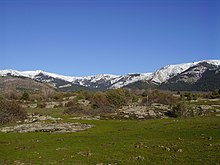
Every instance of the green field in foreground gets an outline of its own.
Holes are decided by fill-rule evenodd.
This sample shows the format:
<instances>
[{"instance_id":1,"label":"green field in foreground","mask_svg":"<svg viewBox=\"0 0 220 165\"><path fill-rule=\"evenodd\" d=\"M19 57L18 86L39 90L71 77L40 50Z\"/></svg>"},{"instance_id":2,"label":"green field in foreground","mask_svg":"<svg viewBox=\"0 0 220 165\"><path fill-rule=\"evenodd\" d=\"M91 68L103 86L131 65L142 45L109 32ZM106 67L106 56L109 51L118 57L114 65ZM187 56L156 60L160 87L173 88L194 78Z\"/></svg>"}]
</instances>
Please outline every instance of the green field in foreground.
<instances>
[{"instance_id":1,"label":"green field in foreground","mask_svg":"<svg viewBox=\"0 0 220 165\"><path fill-rule=\"evenodd\" d=\"M203 117L183 119L144 120L146 121L124 120L121 121L117 120L81 121L83 123L95 124L94 128L81 132L60 134L46 133L0 133L0 164L17 164L21 163L42 164L116 164L171 164L220 164L220 117L212 116L214 117ZM70 122L77 122L75 121L69 121Z\"/></svg>"}]
</instances>

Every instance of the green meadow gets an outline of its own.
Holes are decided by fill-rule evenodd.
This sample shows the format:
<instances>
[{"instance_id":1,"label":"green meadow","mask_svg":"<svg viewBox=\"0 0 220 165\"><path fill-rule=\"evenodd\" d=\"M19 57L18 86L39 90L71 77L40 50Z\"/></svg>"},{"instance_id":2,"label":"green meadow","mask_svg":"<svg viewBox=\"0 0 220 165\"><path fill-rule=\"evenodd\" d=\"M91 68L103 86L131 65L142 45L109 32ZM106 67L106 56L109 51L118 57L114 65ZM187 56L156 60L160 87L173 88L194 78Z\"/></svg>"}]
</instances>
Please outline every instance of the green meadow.
<instances>
[{"instance_id":1,"label":"green meadow","mask_svg":"<svg viewBox=\"0 0 220 165\"><path fill-rule=\"evenodd\" d=\"M164 164L208 164L220 164L220 117L216 116L200 117L174 119L148 120L108 120L86 121L80 121L64 119L65 122L76 122L87 123L95 125L94 127L85 131L70 133L63 133L63 134L39 132L33 133L0 133L0 164L100 164L98 165L107 164Z\"/></svg>"}]
</instances>

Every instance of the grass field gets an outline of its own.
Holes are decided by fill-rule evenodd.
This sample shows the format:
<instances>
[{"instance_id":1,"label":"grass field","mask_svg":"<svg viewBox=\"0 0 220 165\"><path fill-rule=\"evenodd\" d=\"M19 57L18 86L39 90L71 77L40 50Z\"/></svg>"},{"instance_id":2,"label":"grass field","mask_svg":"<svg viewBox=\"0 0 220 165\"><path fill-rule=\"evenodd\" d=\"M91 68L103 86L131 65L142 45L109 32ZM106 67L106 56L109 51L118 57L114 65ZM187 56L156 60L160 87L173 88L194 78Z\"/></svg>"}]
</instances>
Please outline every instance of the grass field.
<instances>
[{"instance_id":1,"label":"grass field","mask_svg":"<svg viewBox=\"0 0 220 165\"><path fill-rule=\"evenodd\" d=\"M82 121L80 122L94 124L95 127L86 131L71 133L60 134L42 133L0 133L0 164L17 164L21 163L28 164L100 164L175 164L220 164L220 117L211 116L213 117L203 117L183 119L174 119L152 120L139 121L131 120L111 120L89 121ZM75 121L69 120L69 122L77 122Z\"/></svg>"}]
</instances>

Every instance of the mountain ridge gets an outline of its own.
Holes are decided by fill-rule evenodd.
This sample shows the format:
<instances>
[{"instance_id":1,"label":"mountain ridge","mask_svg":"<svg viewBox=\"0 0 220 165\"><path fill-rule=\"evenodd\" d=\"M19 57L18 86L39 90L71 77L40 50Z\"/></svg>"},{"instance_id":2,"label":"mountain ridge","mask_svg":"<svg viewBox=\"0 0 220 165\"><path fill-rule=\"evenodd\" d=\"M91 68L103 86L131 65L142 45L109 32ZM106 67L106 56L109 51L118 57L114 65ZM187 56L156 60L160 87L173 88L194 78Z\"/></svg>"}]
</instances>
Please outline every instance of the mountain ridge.
<instances>
[{"instance_id":1,"label":"mountain ridge","mask_svg":"<svg viewBox=\"0 0 220 165\"><path fill-rule=\"evenodd\" d=\"M169 83L169 80L171 80L176 77L182 78L179 76L189 69L195 67L197 67L197 70L191 72L198 72L198 74L201 74L199 78L197 74L198 80L202 77L201 75L207 70L211 68L216 68L220 67L220 60L203 60L197 62L177 64L173 65L169 65L162 67L154 72L150 73L132 73L124 75L101 74L90 76L84 76L80 77L74 76L66 76L54 73L46 72L42 70L30 71L19 71L10 69L8 70L0 70L0 76L10 76L27 77L33 79L37 81L51 83L55 87L59 89L63 88L67 88L76 85L86 87L92 89L103 90L115 88L119 88L127 86L139 81L147 82L149 84L154 84L158 85ZM207 67L203 67L204 70L202 70L202 63L203 65L207 64ZM200 64L200 69L196 66ZM170 82L172 85L174 82ZM196 76L196 74L193 75ZM194 83L196 82L191 82ZM187 80L187 76L186 77Z\"/></svg>"}]
</instances>

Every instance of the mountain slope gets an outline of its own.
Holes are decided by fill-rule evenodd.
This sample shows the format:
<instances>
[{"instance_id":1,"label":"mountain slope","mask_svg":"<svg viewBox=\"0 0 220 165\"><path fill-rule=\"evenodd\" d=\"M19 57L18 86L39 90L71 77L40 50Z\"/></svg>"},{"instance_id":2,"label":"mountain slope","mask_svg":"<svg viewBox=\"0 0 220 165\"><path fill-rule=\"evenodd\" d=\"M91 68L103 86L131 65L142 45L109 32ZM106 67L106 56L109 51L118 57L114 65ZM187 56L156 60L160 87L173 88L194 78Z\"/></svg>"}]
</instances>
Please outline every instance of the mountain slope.
<instances>
[{"instance_id":1,"label":"mountain slope","mask_svg":"<svg viewBox=\"0 0 220 165\"><path fill-rule=\"evenodd\" d=\"M51 93L55 91L56 89L48 84L47 83L43 83L35 81L34 80L29 78L23 77L8 76L6 77L0 77L0 94L14 95L15 94L21 94L25 91L27 91L35 93Z\"/></svg>"},{"instance_id":2,"label":"mountain slope","mask_svg":"<svg viewBox=\"0 0 220 165\"><path fill-rule=\"evenodd\" d=\"M220 81L219 76L220 66L206 61L202 62L197 64L192 67L191 67L185 71L177 75L172 78L161 84L160 88L162 89L171 90L204 90L212 90L220 88Z\"/></svg>"}]
</instances>

